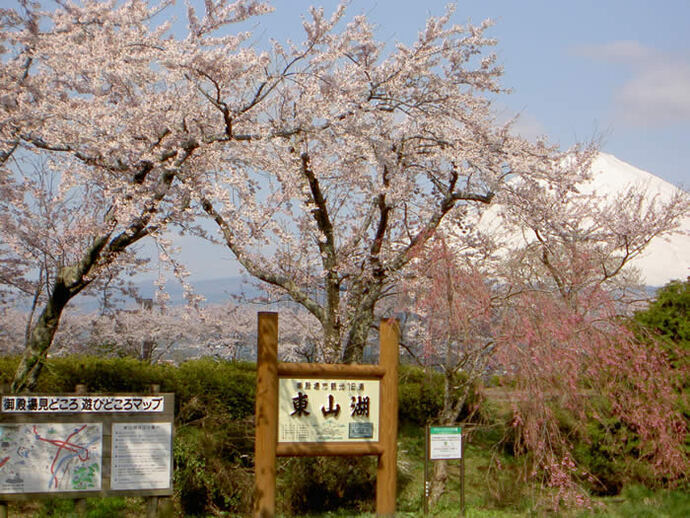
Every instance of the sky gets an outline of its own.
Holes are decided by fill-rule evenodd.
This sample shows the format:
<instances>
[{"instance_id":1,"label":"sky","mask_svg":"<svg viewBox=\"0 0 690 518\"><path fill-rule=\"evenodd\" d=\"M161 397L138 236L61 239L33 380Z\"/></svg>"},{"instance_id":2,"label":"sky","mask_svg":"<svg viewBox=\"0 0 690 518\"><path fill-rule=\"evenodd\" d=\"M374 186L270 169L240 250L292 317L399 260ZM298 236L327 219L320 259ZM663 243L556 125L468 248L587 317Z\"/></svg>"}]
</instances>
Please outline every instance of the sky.
<instances>
[{"instance_id":1,"label":"sky","mask_svg":"<svg viewBox=\"0 0 690 518\"><path fill-rule=\"evenodd\" d=\"M501 98L497 108L504 119L520 114L516 128L525 137L547 136L550 141L566 148L578 142L597 139L603 151L674 184L690 188L690 8L690 0L581 0L573 1L543 0L468 0L457 3L453 22L478 24L489 17L495 24L487 34L499 41L494 49L505 72L502 84L513 91ZM379 39L391 44L400 41L408 43L414 39L429 15L439 16L445 12L447 0L351 0L348 10L349 16L364 13L377 25ZM269 39L301 38L301 18L312 5L323 6L328 13L336 8L335 1L273 0L275 11L252 21L250 27L257 45L266 45ZM227 250L216 249L210 255L202 243L191 240L183 244L182 259L189 263L192 279L235 275L238 271ZM191 4L202 5L201 0L193 0Z\"/></svg>"},{"instance_id":2,"label":"sky","mask_svg":"<svg viewBox=\"0 0 690 518\"><path fill-rule=\"evenodd\" d=\"M547 135L551 140L565 148L579 141L601 139L602 150L675 184L690 185L690 7L690 0L640 1L594 0L560 1L556 0L470 0L457 3L453 22L478 24L489 17L495 24L487 34L499 41L494 49L505 72L502 84L513 91L502 99L505 117L520 113L518 128L525 136ZM385 42L413 41L428 15L442 15L448 0L351 0L348 12L354 14L365 13L378 27L378 37ZM311 5L322 5L328 13L335 8L335 1L274 0L275 12L259 19L253 31L267 38L299 38L301 29L301 17Z\"/></svg>"}]
</instances>

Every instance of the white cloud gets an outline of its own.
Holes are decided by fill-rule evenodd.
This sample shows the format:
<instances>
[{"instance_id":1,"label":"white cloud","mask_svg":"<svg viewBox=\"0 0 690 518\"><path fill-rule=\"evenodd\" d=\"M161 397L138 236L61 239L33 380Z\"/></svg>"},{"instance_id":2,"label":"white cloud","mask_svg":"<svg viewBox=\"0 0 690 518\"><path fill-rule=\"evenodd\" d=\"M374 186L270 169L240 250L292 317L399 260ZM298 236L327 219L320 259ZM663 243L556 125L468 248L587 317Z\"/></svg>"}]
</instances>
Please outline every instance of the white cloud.
<instances>
[{"instance_id":1,"label":"white cloud","mask_svg":"<svg viewBox=\"0 0 690 518\"><path fill-rule=\"evenodd\" d=\"M544 138L547 132L543 124L532 114L526 110L523 110L517 114L512 110L504 106L497 112L497 123L504 124L508 122L512 123L510 132L514 135L519 136L530 141L534 141L538 139Z\"/></svg>"},{"instance_id":2,"label":"white cloud","mask_svg":"<svg viewBox=\"0 0 690 518\"><path fill-rule=\"evenodd\" d=\"M614 94L614 112L618 119L625 123L640 126L657 126L690 121L690 63L688 59L651 49L635 41L619 41L600 45L585 46L577 48L577 54L599 61L628 66L632 73L631 77L621 85Z\"/></svg>"},{"instance_id":3,"label":"white cloud","mask_svg":"<svg viewBox=\"0 0 690 518\"><path fill-rule=\"evenodd\" d=\"M642 45L638 41L624 40L622 41L617 41L599 45L584 45L576 48L576 54L598 60L617 62L637 63L646 61L654 57L655 53L650 49Z\"/></svg>"},{"instance_id":4,"label":"white cloud","mask_svg":"<svg viewBox=\"0 0 690 518\"><path fill-rule=\"evenodd\" d=\"M624 121L641 126L655 125L685 121L690 121L690 63L661 63L654 65L648 66L641 70L616 93L616 107L618 114Z\"/></svg>"}]
</instances>

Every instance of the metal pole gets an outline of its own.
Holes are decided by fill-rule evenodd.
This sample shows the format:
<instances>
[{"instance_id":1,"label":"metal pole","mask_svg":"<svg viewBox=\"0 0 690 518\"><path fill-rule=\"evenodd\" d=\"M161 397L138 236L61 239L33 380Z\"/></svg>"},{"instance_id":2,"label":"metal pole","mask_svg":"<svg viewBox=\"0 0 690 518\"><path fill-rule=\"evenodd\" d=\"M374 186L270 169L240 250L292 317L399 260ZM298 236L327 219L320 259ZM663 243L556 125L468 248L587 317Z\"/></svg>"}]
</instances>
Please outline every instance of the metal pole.
<instances>
[{"instance_id":1,"label":"metal pole","mask_svg":"<svg viewBox=\"0 0 690 518\"><path fill-rule=\"evenodd\" d=\"M155 518L158 516L159 496L150 496L146 498L146 514L147 518ZM153 394L158 394L160 391L160 384L151 384L149 387L150 392Z\"/></svg>"},{"instance_id":2,"label":"metal pole","mask_svg":"<svg viewBox=\"0 0 690 518\"><path fill-rule=\"evenodd\" d=\"M464 443L465 441L461 439L460 478L461 504L461 516L464 517L465 515L465 460Z\"/></svg>"},{"instance_id":3,"label":"metal pole","mask_svg":"<svg viewBox=\"0 0 690 518\"><path fill-rule=\"evenodd\" d=\"M427 516L429 512L429 498L430 486L428 478L429 452L429 426L428 422L425 426L425 432L424 475L423 498L423 512L424 516Z\"/></svg>"}]
</instances>

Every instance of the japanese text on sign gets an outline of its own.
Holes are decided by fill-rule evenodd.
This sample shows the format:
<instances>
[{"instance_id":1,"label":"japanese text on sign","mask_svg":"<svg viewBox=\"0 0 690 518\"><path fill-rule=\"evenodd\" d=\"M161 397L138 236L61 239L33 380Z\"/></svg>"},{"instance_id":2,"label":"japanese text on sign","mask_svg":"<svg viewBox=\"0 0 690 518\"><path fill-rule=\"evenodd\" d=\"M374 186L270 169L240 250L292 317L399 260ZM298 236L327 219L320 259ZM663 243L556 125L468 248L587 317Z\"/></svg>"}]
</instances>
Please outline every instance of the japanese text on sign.
<instances>
[{"instance_id":1,"label":"japanese text on sign","mask_svg":"<svg viewBox=\"0 0 690 518\"><path fill-rule=\"evenodd\" d=\"M429 452L429 457L431 460L462 459L462 428L454 426L432 426L429 430L430 445Z\"/></svg>"},{"instance_id":2,"label":"japanese text on sign","mask_svg":"<svg viewBox=\"0 0 690 518\"><path fill-rule=\"evenodd\" d=\"M111 488L115 490L134 490L164 488L171 488L172 450L172 423L114 423L112 429L112 443Z\"/></svg>"},{"instance_id":3,"label":"japanese text on sign","mask_svg":"<svg viewBox=\"0 0 690 518\"><path fill-rule=\"evenodd\" d=\"M116 413L120 412L137 413L157 413L164 412L164 396L144 396L140 397L132 396L2 396L2 402L0 406L0 412L5 413L70 413L74 412L85 413Z\"/></svg>"},{"instance_id":4,"label":"japanese text on sign","mask_svg":"<svg viewBox=\"0 0 690 518\"><path fill-rule=\"evenodd\" d=\"M379 415L379 380L354 380L332 379L326 380L282 378L279 381L279 442L288 442L378 441Z\"/></svg>"}]
</instances>

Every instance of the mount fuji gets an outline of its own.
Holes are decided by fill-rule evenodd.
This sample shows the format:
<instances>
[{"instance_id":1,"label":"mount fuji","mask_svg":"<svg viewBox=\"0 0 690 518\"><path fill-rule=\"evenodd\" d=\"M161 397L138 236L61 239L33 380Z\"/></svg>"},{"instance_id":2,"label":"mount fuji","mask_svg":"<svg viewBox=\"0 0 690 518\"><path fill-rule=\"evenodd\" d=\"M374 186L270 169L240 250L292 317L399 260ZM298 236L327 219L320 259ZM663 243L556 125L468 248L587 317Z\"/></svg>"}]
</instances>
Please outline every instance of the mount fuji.
<instances>
[{"instance_id":1,"label":"mount fuji","mask_svg":"<svg viewBox=\"0 0 690 518\"><path fill-rule=\"evenodd\" d=\"M591 178L588 182L577 186L580 193L595 193L599 196L612 200L632 188L646 193L646 199L653 199L661 203L667 202L675 195L684 192L686 196L690 196L688 192L648 172L644 171L609 154L599 153L590 166ZM688 213L674 232L653 238L642 253L629 261L628 266L639 270L642 283L651 288L660 287L672 280L684 280L690 276L690 213ZM502 222L500 205L494 205L486 210L481 217L479 225L485 233L503 236L508 247L519 247L524 245L526 237L506 230Z\"/></svg>"},{"instance_id":2,"label":"mount fuji","mask_svg":"<svg viewBox=\"0 0 690 518\"><path fill-rule=\"evenodd\" d=\"M686 215L675 233L653 239L641 254L628 264L639 269L643 280L649 286L660 287L672 280L684 280L690 276L690 215ZM666 201L681 189L650 173L635 167L609 154L600 153L593 163L590 171L594 174L590 185L595 192L615 194L622 192L631 187L637 187L645 189L651 198L655 196L661 201Z\"/></svg>"}]
</instances>

